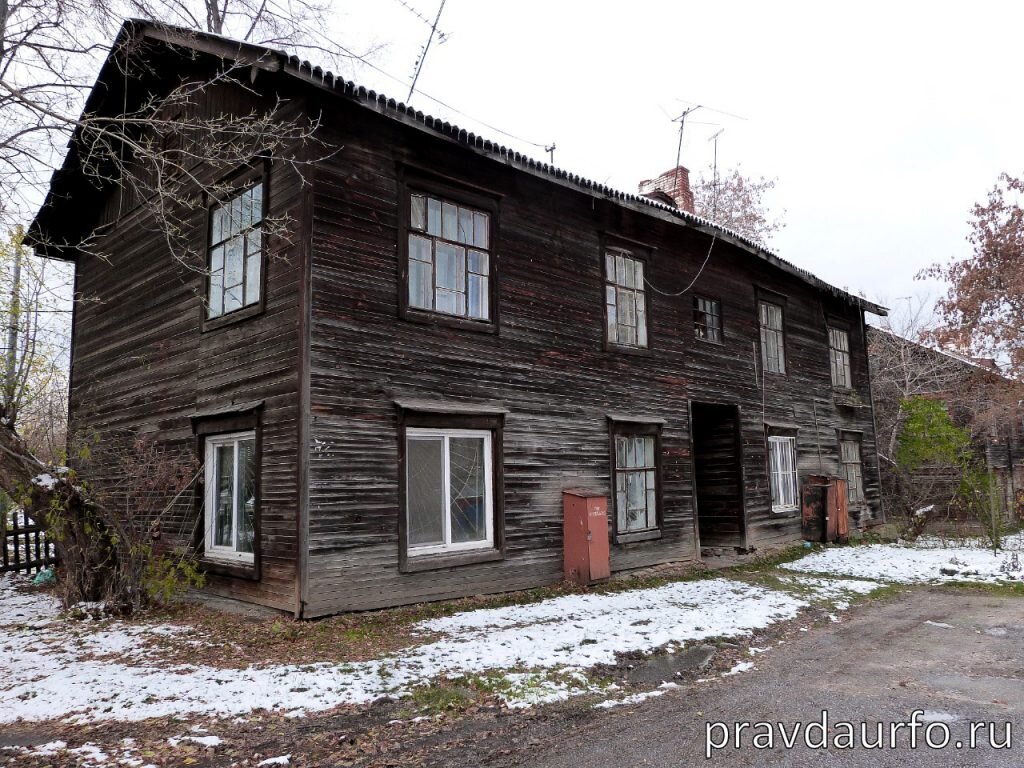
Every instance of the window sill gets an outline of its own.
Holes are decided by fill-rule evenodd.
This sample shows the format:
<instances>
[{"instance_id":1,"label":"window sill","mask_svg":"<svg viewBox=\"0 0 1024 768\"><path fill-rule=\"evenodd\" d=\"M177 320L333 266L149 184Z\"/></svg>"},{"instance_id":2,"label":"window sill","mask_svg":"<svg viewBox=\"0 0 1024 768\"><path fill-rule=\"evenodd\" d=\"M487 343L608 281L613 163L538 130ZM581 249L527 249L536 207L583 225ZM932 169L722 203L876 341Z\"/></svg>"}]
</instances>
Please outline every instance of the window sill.
<instances>
[{"instance_id":1,"label":"window sill","mask_svg":"<svg viewBox=\"0 0 1024 768\"><path fill-rule=\"evenodd\" d=\"M639 356L649 356L653 353L650 347L638 347L622 345L612 342L606 342L605 349L608 352Z\"/></svg>"},{"instance_id":2,"label":"window sill","mask_svg":"<svg viewBox=\"0 0 1024 768\"><path fill-rule=\"evenodd\" d=\"M770 513L772 518L790 518L799 516L800 512L799 508L794 507L792 508L785 508L777 509L773 508Z\"/></svg>"},{"instance_id":3,"label":"window sill","mask_svg":"<svg viewBox=\"0 0 1024 768\"><path fill-rule=\"evenodd\" d=\"M482 550L472 550L460 552L438 553L422 555L408 555L400 567L400 571L404 573L412 573L438 570L473 564L496 561L504 559L504 551L497 549L486 549Z\"/></svg>"},{"instance_id":4,"label":"window sill","mask_svg":"<svg viewBox=\"0 0 1024 768\"><path fill-rule=\"evenodd\" d=\"M255 560L227 559L222 559L214 557L202 556L199 562L200 569L205 573L255 581L260 580L260 573Z\"/></svg>"},{"instance_id":5,"label":"window sill","mask_svg":"<svg viewBox=\"0 0 1024 768\"><path fill-rule=\"evenodd\" d=\"M208 319L204 317L202 328L202 332L212 331L227 326L246 320L263 313L265 304L261 301L254 304L217 317Z\"/></svg>"},{"instance_id":6,"label":"window sill","mask_svg":"<svg viewBox=\"0 0 1024 768\"><path fill-rule=\"evenodd\" d=\"M487 321L470 319L407 307L403 307L400 313L402 319L411 322L426 325L449 327L481 333L497 334L498 330L496 320Z\"/></svg>"},{"instance_id":7,"label":"window sill","mask_svg":"<svg viewBox=\"0 0 1024 768\"><path fill-rule=\"evenodd\" d=\"M654 530L642 531L615 535L614 544L625 544L660 539L662 536L662 532L659 528Z\"/></svg>"}]
</instances>

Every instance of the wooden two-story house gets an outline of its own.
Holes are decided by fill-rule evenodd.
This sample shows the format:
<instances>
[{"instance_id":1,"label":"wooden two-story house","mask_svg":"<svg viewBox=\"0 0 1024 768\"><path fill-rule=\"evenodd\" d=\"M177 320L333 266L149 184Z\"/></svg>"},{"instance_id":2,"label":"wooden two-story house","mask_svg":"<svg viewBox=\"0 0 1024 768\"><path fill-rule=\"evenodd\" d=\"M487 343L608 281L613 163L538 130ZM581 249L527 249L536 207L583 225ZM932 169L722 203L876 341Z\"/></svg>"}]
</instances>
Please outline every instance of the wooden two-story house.
<instances>
[{"instance_id":1,"label":"wooden two-story house","mask_svg":"<svg viewBox=\"0 0 1024 768\"><path fill-rule=\"evenodd\" d=\"M233 67L245 80L220 79L192 96L197 111L269 109L274 104L315 118L316 158L307 140L244 164L186 217L184 227L205 267L191 270L171 255L156 215L112 176L84 172L88 135L78 134L30 231L38 250L75 262L77 305L73 333L71 427L98 437L141 433L173 450L194 453L205 468L175 527L200 556L210 590L307 616L546 585L562 579L564 489L583 487L607 496L612 571L698 559L704 549L756 551L800 540L801 485L809 475L848 477L851 524L863 527L882 516L863 313L885 310L836 288L754 243L655 198L622 193L541 163L270 49L142 22L127 22L90 98L89 115L115 114L175 86ZM153 64L129 79L121 57L146 57ZM269 220L292 222L289 236L263 231Z\"/></svg>"}]
</instances>

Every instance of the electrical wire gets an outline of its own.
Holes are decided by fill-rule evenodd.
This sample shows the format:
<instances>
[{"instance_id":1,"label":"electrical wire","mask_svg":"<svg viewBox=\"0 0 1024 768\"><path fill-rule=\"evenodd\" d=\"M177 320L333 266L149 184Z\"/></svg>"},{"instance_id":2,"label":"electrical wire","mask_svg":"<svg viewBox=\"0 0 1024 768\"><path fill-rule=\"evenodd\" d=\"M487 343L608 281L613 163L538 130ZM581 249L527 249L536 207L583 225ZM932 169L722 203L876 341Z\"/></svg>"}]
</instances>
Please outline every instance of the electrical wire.
<instances>
[{"instance_id":1,"label":"electrical wire","mask_svg":"<svg viewBox=\"0 0 1024 768\"><path fill-rule=\"evenodd\" d=\"M676 292L667 292L660 290L649 281L645 275L644 282L657 294L667 297L678 297L688 292L695 284L709 262L716 239L717 235L713 233L711 242L706 256L697 273L686 287L680 291Z\"/></svg>"}]
</instances>

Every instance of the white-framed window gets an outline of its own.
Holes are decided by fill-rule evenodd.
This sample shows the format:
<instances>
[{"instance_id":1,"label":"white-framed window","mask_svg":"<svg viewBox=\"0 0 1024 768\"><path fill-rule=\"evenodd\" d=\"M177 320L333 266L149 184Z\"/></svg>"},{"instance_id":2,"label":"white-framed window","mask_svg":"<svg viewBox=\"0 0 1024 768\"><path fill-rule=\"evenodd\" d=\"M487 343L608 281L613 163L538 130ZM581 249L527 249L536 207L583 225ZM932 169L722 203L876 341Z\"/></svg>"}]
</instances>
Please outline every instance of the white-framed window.
<instances>
[{"instance_id":1,"label":"white-framed window","mask_svg":"<svg viewBox=\"0 0 1024 768\"><path fill-rule=\"evenodd\" d=\"M848 388L852 387L852 380L850 362L849 333L845 330L829 326L828 330L830 357L831 379L833 386Z\"/></svg>"},{"instance_id":2,"label":"white-framed window","mask_svg":"<svg viewBox=\"0 0 1024 768\"><path fill-rule=\"evenodd\" d=\"M410 556L488 548L494 548L494 514L492 448L492 433L488 430L408 428L406 432L406 528L407 550Z\"/></svg>"},{"instance_id":3,"label":"white-framed window","mask_svg":"<svg viewBox=\"0 0 1024 768\"><path fill-rule=\"evenodd\" d=\"M408 239L408 307L472 320L489 321L491 317L490 297L491 263L491 218L489 213L444 200L434 195L411 193L410 198L410 217Z\"/></svg>"},{"instance_id":4,"label":"white-framed window","mask_svg":"<svg viewBox=\"0 0 1024 768\"><path fill-rule=\"evenodd\" d=\"M773 512L784 512L797 510L799 505L796 440L794 436L769 435L768 438L771 503Z\"/></svg>"},{"instance_id":5,"label":"white-framed window","mask_svg":"<svg viewBox=\"0 0 1024 768\"><path fill-rule=\"evenodd\" d=\"M657 490L657 442L655 433L638 433L628 426L615 427L614 440L614 465L616 536L658 530Z\"/></svg>"},{"instance_id":6,"label":"white-framed window","mask_svg":"<svg viewBox=\"0 0 1024 768\"><path fill-rule=\"evenodd\" d=\"M862 466L861 445L859 436L851 433L843 433L840 442L840 457L843 470L843 475L847 484L847 492L848 504L852 507L858 507L862 505L865 499L864 494Z\"/></svg>"},{"instance_id":7,"label":"white-framed window","mask_svg":"<svg viewBox=\"0 0 1024 768\"><path fill-rule=\"evenodd\" d=\"M783 306L767 301L759 301L759 319L762 363L765 371L776 373L785 374L786 370L783 319Z\"/></svg>"},{"instance_id":8,"label":"white-framed window","mask_svg":"<svg viewBox=\"0 0 1024 768\"><path fill-rule=\"evenodd\" d=\"M644 262L640 259L633 257L629 251L610 247L605 253L605 289L607 324L607 338L609 343L627 347L646 348L648 344L648 334L644 276Z\"/></svg>"},{"instance_id":9,"label":"white-framed window","mask_svg":"<svg viewBox=\"0 0 1024 768\"><path fill-rule=\"evenodd\" d=\"M257 512L257 472L256 439L254 431L207 436L205 448L205 476L206 480L205 519L205 558L252 564L254 560L255 521Z\"/></svg>"},{"instance_id":10,"label":"white-framed window","mask_svg":"<svg viewBox=\"0 0 1024 768\"><path fill-rule=\"evenodd\" d=\"M208 249L208 272L207 318L212 319L258 303L261 296L263 196L263 183L256 183L211 209Z\"/></svg>"}]
</instances>

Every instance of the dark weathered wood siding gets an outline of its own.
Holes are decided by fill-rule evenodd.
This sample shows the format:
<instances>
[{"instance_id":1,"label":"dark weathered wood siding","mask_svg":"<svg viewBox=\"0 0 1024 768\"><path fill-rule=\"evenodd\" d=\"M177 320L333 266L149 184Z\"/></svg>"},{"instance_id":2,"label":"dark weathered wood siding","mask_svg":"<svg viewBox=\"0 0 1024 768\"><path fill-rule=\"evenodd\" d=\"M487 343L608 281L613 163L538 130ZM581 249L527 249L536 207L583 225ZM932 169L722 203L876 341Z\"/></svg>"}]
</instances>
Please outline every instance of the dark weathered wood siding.
<instances>
[{"instance_id":1,"label":"dark weathered wood siding","mask_svg":"<svg viewBox=\"0 0 1024 768\"><path fill-rule=\"evenodd\" d=\"M870 402L860 311L720 240L693 290L723 301L724 345L711 345L694 338L691 293L673 297L693 279L711 244L709 237L657 213L641 213L521 171L453 143L342 102L326 110L324 135L339 151L317 167L313 193L311 332L310 344L309 571L303 614L309 615L520 588L561 579L562 489L581 486L609 489L609 413L661 420L662 538L612 547L613 571L696 558L689 400L739 406L748 547L761 548L799 539L800 517L771 515L767 482L764 422L782 422L798 426L800 473L838 472L838 428L863 431L864 472L869 500L877 512L877 470L870 408L838 406L830 381L825 314L840 317L850 327L855 391L841 400ZM504 406L504 511L507 557L500 561L418 573L399 572L399 434L397 401L410 397ZM399 257L401 178L405 164L495 193L499 198L497 255L500 320L496 335L399 319ZM605 349L602 242L620 237L649 246L648 289L650 353L636 355ZM760 375L755 287L786 295L787 376Z\"/></svg>"},{"instance_id":2,"label":"dark weathered wood siding","mask_svg":"<svg viewBox=\"0 0 1024 768\"><path fill-rule=\"evenodd\" d=\"M295 612L297 601L298 440L300 327L298 313L303 234L297 229L290 242L276 241L265 272L266 304L262 314L204 332L201 299L205 292L203 275L177 264L146 208L111 194L103 218L109 228L98 245L109 261L80 253L76 266L78 301L74 329L70 409L73 429L79 440L99 439L89 463L90 478L99 485L117 483L120 469L110 449L137 434L147 436L163 449L193 456L197 446L191 415L262 400L262 429L260 537L261 579L251 580L209 575L207 585L211 591ZM270 215L302 221L302 184L294 165L276 161L269 169ZM185 544L202 535L203 523L191 494L185 494L161 534L161 546ZM198 108L213 111L240 109L237 94L213 88ZM202 207L187 221L197 249L205 250L207 217Z\"/></svg>"}]
</instances>

